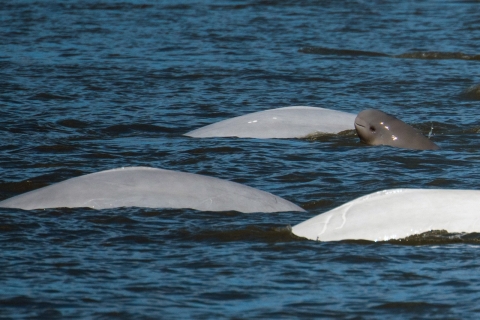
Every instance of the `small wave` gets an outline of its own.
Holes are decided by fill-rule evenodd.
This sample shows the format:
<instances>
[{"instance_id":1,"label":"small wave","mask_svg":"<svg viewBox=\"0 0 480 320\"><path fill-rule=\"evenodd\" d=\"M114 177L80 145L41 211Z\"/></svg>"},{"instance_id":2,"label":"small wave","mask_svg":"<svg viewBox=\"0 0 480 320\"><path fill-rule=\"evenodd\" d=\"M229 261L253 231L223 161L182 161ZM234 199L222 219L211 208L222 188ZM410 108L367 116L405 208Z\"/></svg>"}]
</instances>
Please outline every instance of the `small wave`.
<instances>
[{"instance_id":1,"label":"small wave","mask_svg":"<svg viewBox=\"0 0 480 320\"><path fill-rule=\"evenodd\" d=\"M298 50L298 52L309 54L329 55L348 56L358 56L381 57L385 57L409 59L443 60L451 59L462 60L471 60L480 61L480 55L473 55L460 52L414 51L396 55L391 55L379 52L347 49L338 49L322 47L303 47Z\"/></svg>"},{"instance_id":2,"label":"small wave","mask_svg":"<svg viewBox=\"0 0 480 320\"><path fill-rule=\"evenodd\" d=\"M476 85L475 85L468 88L461 93L460 92L460 97L465 99L472 100L480 100L480 84Z\"/></svg>"},{"instance_id":3,"label":"small wave","mask_svg":"<svg viewBox=\"0 0 480 320\"><path fill-rule=\"evenodd\" d=\"M88 127L88 123L80 120L72 119L63 119L65 120L61 120L57 121L57 125L58 124L65 127L77 129L80 128L84 128Z\"/></svg>"},{"instance_id":4,"label":"small wave","mask_svg":"<svg viewBox=\"0 0 480 320\"><path fill-rule=\"evenodd\" d=\"M115 237L110 238L103 243L104 246L110 246L122 244L144 244L159 243L159 241L150 237L139 235L131 235L127 236Z\"/></svg>"},{"instance_id":5,"label":"small wave","mask_svg":"<svg viewBox=\"0 0 480 320\"><path fill-rule=\"evenodd\" d=\"M5 198L6 198L18 193L18 194L23 193L43 187L49 184L45 182L34 181L28 180L27 181L17 182L8 182L0 183L0 194L6 194Z\"/></svg>"},{"instance_id":6,"label":"small wave","mask_svg":"<svg viewBox=\"0 0 480 320\"><path fill-rule=\"evenodd\" d=\"M226 301L237 300L254 299L255 297L256 296L245 291L229 290L225 291L215 291L203 292L199 294L199 298L204 299L216 301Z\"/></svg>"},{"instance_id":7,"label":"small wave","mask_svg":"<svg viewBox=\"0 0 480 320\"><path fill-rule=\"evenodd\" d=\"M212 229L198 231L183 229L183 237L191 238L196 241L211 241L213 240L223 242L252 241L255 242L286 242L304 240L292 234L290 226L280 227L267 227L267 228L249 225L243 228L235 229L212 230Z\"/></svg>"},{"instance_id":8,"label":"small wave","mask_svg":"<svg viewBox=\"0 0 480 320\"><path fill-rule=\"evenodd\" d=\"M117 4L109 4L99 2L101 3L94 3L92 4L88 3L77 5L79 4L66 4L62 5L69 9L76 10L90 10L111 11L129 10L142 9L148 9L154 6L150 4L132 4L125 2L121 2Z\"/></svg>"},{"instance_id":9,"label":"small wave","mask_svg":"<svg viewBox=\"0 0 480 320\"><path fill-rule=\"evenodd\" d=\"M304 203L302 204L302 208L308 211L322 210L325 208L331 207L334 205L334 201L327 199L323 199L321 200L310 201L306 203Z\"/></svg>"},{"instance_id":10,"label":"small wave","mask_svg":"<svg viewBox=\"0 0 480 320\"><path fill-rule=\"evenodd\" d=\"M460 52L410 52L397 55L392 56L396 58L415 59L439 60L453 59L460 60L480 60L480 55L470 55Z\"/></svg>"},{"instance_id":11,"label":"small wave","mask_svg":"<svg viewBox=\"0 0 480 320\"><path fill-rule=\"evenodd\" d=\"M390 243L408 245L421 245L442 244L469 243L473 243L477 244L480 243L480 233L450 233L445 230L435 230L415 235L413 235L403 239L392 240L388 241Z\"/></svg>"},{"instance_id":12,"label":"small wave","mask_svg":"<svg viewBox=\"0 0 480 320\"><path fill-rule=\"evenodd\" d=\"M340 49L336 49L321 47L305 47L297 50L302 53L313 54L332 55L349 56L362 56L381 57L385 57L390 56L384 53L365 51L358 50Z\"/></svg>"},{"instance_id":13,"label":"small wave","mask_svg":"<svg viewBox=\"0 0 480 320\"><path fill-rule=\"evenodd\" d=\"M344 137L353 137L357 135L355 130L353 129L348 129L334 134L330 133L318 132L311 133L301 138L311 141L331 141L336 140L339 136Z\"/></svg>"},{"instance_id":14,"label":"small wave","mask_svg":"<svg viewBox=\"0 0 480 320\"><path fill-rule=\"evenodd\" d=\"M379 243L401 245L409 246L430 245L437 245L460 244L480 244L480 233L450 233L445 230L433 230L424 233L412 235L408 237L400 239L395 239L384 241L376 242ZM375 241L365 240L360 240L342 240L341 242L347 243L351 243L361 245L370 245Z\"/></svg>"},{"instance_id":15,"label":"small wave","mask_svg":"<svg viewBox=\"0 0 480 320\"><path fill-rule=\"evenodd\" d=\"M71 152L76 150L77 149L75 146L69 145L58 144L54 145L46 145L38 146L32 149L41 153L58 153Z\"/></svg>"},{"instance_id":16,"label":"small wave","mask_svg":"<svg viewBox=\"0 0 480 320\"><path fill-rule=\"evenodd\" d=\"M401 313L412 313L416 314L420 313L425 312L431 313L433 311L437 312L441 312L449 309L453 307L453 305L436 303L430 303L419 301L408 302L402 301L397 302L388 302L372 307L378 309L385 309L390 311L390 312L394 310Z\"/></svg>"},{"instance_id":17,"label":"small wave","mask_svg":"<svg viewBox=\"0 0 480 320\"><path fill-rule=\"evenodd\" d=\"M133 224L138 222L130 218L123 216L111 216L101 215L103 216L98 216L88 219L91 223L103 225L104 224L108 225L111 224Z\"/></svg>"},{"instance_id":18,"label":"small wave","mask_svg":"<svg viewBox=\"0 0 480 320\"><path fill-rule=\"evenodd\" d=\"M129 133L134 131L145 132L154 132L169 133L173 133L177 132L177 129L173 128L166 127L154 125L144 124L138 124L119 124L110 126L104 129L104 132L114 134L122 134Z\"/></svg>"},{"instance_id":19,"label":"small wave","mask_svg":"<svg viewBox=\"0 0 480 320\"><path fill-rule=\"evenodd\" d=\"M192 149L187 151L188 154L193 154L191 155L200 154L211 154L209 153L218 154L232 154L238 152L242 152L245 150L244 149L237 147L223 146L220 146L216 147L205 147Z\"/></svg>"},{"instance_id":20,"label":"small wave","mask_svg":"<svg viewBox=\"0 0 480 320\"><path fill-rule=\"evenodd\" d=\"M57 170L49 174L46 174L35 177L30 178L26 180L18 182L6 182L0 183L0 197L2 200L12 196L30 191L58 182L68 179L75 176L79 176L85 173L80 170Z\"/></svg>"},{"instance_id":21,"label":"small wave","mask_svg":"<svg viewBox=\"0 0 480 320\"><path fill-rule=\"evenodd\" d=\"M74 98L72 97L67 96L63 96L47 93L39 93L32 96L28 99L33 100L74 100Z\"/></svg>"}]
</instances>

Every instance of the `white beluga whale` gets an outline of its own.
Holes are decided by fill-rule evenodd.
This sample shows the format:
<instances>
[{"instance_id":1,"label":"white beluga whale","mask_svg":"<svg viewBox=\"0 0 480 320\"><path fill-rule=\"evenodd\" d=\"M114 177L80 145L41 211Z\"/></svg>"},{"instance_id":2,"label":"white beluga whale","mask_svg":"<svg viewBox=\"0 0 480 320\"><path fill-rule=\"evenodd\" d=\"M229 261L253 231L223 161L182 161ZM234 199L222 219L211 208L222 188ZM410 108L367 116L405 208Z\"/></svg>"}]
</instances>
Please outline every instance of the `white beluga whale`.
<instances>
[{"instance_id":1,"label":"white beluga whale","mask_svg":"<svg viewBox=\"0 0 480 320\"><path fill-rule=\"evenodd\" d=\"M480 191L474 190L418 189L391 189L374 193L361 197L293 226L291 231L297 236L320 241L359 240L384 241L405 238L409 236L435 230L445 230L450 233L465 232L480 232Z\"/></svg>"},{"instance_id":2,"label":"white beluga whale","mask_svg":"<svg viewBox=\"0 0 480 320\"><path fill-rule=\"evenodd\" d=\"M351 113L316 107L302 106L287 107L267 110L248 114L214 123L186 133L185 135L196 138L227 137L252 138L260 138L264 139L275 138L302 138L315 133L335 134L347 130L354 130L354 122L356 115Z\"/></svg>"},{"instance_id":3,"label":"white beluga whale","mask_svg":"<svg viewBox=\"0 0 480 320\"><path fill-rule=\"evenodd\" d=\"M236 211L248 213L259 212L306 211L300 207L286 200L267 192L233 182L212 177L189 173L145 167L126 167L112 170L103 171L69 179L55 184L18 195L0 202L0 207L9 208L17 208L26 210L68 207L68 208L87 207L98 209L125 207L173 208L187 208L204 211Z\"/></svg>"}]
</instances>

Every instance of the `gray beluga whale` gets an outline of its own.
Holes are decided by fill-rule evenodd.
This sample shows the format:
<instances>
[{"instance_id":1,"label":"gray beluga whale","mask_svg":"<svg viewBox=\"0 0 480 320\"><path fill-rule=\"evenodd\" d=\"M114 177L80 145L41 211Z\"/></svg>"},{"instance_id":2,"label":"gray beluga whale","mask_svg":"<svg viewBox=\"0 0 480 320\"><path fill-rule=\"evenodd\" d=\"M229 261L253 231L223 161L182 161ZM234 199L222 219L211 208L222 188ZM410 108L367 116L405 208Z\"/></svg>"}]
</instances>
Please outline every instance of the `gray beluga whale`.
<instances>
[{"instance_id":1,"label":"gray beluga whale","mask_svg":"<svg viewBox=\"0 0 480 320\"><path fill-rule=\"evenodd\" d=\"M370 194L356 199L331 210L311 218L292 227L292 231L295 235L309 239L323 241L358 240L385 241L395 239L401 239L413 235L435 230L445 230L451 233L462 232L480 232L480 191L474 190L418 189L391 189Z\"/></svg>"},{"instance_id":2,"label":"gray beluga whale","mask_svg":"<svg viewBox=\"0 0 480 320\"><path fill-rule=\"evenodd\" d=\"M335 134L347 130L353 130L355 125L353 125L356 115L351 113L316 107L302 106L287 107L267 110L248 114L214 123L186 133L185 135L196 138L223 137L256 138L268 139L271 138L302 138L312 134L318 133Z\"/></svg>"},{"instance_id":3,"label":"gray beluga whale","mask_svg":"<svg viewBox=\"0 0 480 320\"><path fill-rule=\"evenodd\" d=\"M286 200L267 192L233 182L212 177L189 173L145 167L124 167L85 175L73 178L10 198L0 202L0 207L9 208L17 208L26 210L67 207L71 208L80 207L88 207L96 209L123 207L175 208L188 208L204 211L236 211L248 213L259 212L306 211L300 207Z\"/></svg>"},{"instance_id":4,"label":"gray beluga whale","mask_svg":"<svg viewBox=\"0 0 480 320\"><path fill-rule=\"evenodd\" d=\"M440 147L426 137L418 130L414 128L393 116L379 110L371 109L367 109L359 113L355 119L355 129L361 141L370 145L386 145L401 148L423 150L436 150Z\"/></svg>"}]
</instances>

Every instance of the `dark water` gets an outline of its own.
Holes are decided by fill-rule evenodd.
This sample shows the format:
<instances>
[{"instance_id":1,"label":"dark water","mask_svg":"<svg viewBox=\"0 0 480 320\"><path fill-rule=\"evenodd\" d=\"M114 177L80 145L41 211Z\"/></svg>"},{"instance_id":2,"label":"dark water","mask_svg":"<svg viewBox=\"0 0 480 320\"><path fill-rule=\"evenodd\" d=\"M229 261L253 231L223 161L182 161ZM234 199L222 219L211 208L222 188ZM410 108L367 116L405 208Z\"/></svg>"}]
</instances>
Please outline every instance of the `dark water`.
<instances>
[{"instance_id":1,"label":"dark water","mask_svg":"<svg viewBox=\"0 0 480 320\"><path fill-rule=\"evenodd\" d=\"M478 235L438 235L409 241L385 243L357 242L321 243L300 239L289 233L288 227L369 192L398 187L477 189L479 180L480 84L480 3L475 1L230 1L169 1L3 1L0 10L0 199L79 175L124 166L149 166L204 174L239 182L277 194L304 207L309 212L268 214L215 213L180 210L124 208L112 210L64 209L32 211L0 209L0 318L94 318L104 319L211 318L476 318L480 293L480 251ZM191 139L181 134L201 126L245 113L293 105L310 105L357 113L366 108L378 108L393 114L427 133L433 125L434 141L443 148L439 151L414 151L361 145L354 133L301 140Z\"/></svg>"}]
</instances>

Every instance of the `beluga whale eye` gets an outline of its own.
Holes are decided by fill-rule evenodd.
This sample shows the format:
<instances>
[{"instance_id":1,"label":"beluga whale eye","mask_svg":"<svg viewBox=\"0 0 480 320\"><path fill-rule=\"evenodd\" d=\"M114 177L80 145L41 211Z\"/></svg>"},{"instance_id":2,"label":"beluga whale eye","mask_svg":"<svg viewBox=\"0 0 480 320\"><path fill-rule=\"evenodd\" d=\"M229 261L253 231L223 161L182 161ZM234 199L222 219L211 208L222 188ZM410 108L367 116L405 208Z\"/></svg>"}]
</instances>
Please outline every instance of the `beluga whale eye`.
<instances>
[{"instance_id":1,"label":"beluga whale eye","mask_svg":"<svg viewBox=\"0 0 480 320\"><path fill-rule=\"evenodd\" d=\"M369 128L371 132L375 132L376 130L374 126L370 126L370 128Z\"/></svg>"}]
</instances>

